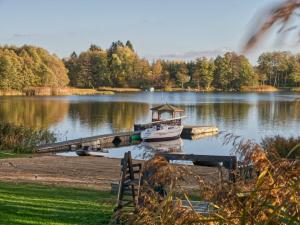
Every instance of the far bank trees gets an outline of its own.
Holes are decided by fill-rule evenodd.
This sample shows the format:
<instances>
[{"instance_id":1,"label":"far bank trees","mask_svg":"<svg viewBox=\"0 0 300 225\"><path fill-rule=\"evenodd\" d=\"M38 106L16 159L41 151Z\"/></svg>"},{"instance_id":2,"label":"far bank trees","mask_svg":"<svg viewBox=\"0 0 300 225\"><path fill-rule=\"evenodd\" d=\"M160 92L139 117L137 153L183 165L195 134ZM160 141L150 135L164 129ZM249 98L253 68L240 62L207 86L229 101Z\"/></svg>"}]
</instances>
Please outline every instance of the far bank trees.
<instances>
[{"instance_id":1,"label":"far bank trees","mask_svg":"<svg viewBox=\"0 0 300 225\"><path fill-rule=\"evenodd\" d=\"M120 40L112 43L109 49L103 49L96 45L91 45L87 51L81 52L78 56L74 51L69 57L62 60L41 48L26 45L22 47L6 46L0 47L0 89L11 89L22 90L28 87L43 87L60 88L68 85L73 87L84 88L95 88L103 86L144 88L153 87L164 89L168 89L173 87L184 88L190 87L205 90L238 91L244 86L269 85L277 87L296 87L300 85L300 56L292 54L288 52L273 52L261 54L255 67L252 66L247 58L243 55L239 55L233 52L229 52L215 58L199 58L192 61L185 61L155 60L151 62L144 58L141 58L135 51L132 44L129 40L124 45Z\"/></svg>"}]
</instances>

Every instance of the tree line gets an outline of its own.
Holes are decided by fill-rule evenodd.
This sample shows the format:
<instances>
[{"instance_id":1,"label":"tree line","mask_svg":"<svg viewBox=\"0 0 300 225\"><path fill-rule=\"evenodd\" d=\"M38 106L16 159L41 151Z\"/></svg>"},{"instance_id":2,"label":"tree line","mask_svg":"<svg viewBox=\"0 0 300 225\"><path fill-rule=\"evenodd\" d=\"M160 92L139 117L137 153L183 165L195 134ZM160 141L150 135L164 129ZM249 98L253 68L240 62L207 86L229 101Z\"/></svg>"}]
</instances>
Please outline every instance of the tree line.
<instances>
[{"instance_id":1,"label":"tree line","mask_svg":"<svg viewBox=\"0 0 300 225\"><path fill-rule=\"evenodd\" d=\"M101 86L124 87L146 88L150 87L163 88L179 87L184 88L190 87L202 90L222 90L226 91L235 90L240 90L242 86L271 85L277 87L294 87L300 85L300 56L292 54L288 52L278 52L264 53L260 55L256 66L252 66L246 57L233 52L229 52L215 58L207 58L203 57L192 61L179 61L157 60L151 62L138 56L130 40L124 44L120 41L116 41L107 49L103 49L96 45L91 45L89 49L83 52L78 55L74 52L68 57L61 60L56 56L49 53L44 49L31 46L15 47L8 46L0 47L0 89L14 89L21 90L27 87L62 87L68 85L80 88L96 88Z\"/></svg>"},{"instance_id":2,"label":"tree line","mask_svg":"<svg viewBox=\"0 0 300 225\"><path fill-rule=\"evenodd\" d=\"M74 51L64 62L69 72L70 85L77 87L92 88L101 86L130 87L144 88L152 86L159 88L178 87L186 87L197 88L203 90L209 90L213 89L222 90L240 90L241 86L271 85L277 87L292 87L299 86L300 82L300 56L292 54L288 52L280 52L264 53L259 57L257 66L252 66L246 57L233 52L226 53L222 56L217 56L215 59L202 57L195 60L187 62L183 61L177 61L157 60L150 63L148 60L139 57L134 50L132 43L128 40L125 45L120 41L112 43L110 49L104 50L94 44L86 51L78 55Z\"/></svg>"},{"instance_id":3,"label":"tree line","mask_svg":"<svg viewBox=\"0 0 300 225\"><path fill-rule=\"evenodd\" d=\"M67 70L64 65L61 59L54 55L49 54L45 49L24 45L26 46L20 47L8 46L0 47L0 89L9 89L22 90L28 87L42 87L46 86L51 87L62 87L68 85L69 81Z\"/></svg>"}]
</instances>

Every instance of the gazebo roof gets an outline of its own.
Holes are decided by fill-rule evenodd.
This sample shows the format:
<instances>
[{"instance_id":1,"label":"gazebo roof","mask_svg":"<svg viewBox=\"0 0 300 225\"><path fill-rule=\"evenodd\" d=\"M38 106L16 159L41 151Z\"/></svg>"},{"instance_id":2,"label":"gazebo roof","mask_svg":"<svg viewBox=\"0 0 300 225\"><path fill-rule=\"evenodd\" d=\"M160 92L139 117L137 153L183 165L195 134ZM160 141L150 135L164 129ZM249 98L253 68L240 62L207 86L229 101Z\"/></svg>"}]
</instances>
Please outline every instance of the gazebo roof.
<instances>
[{"instance_id":1,"label":"gazebo roof","mask_svg":"<svg viewBox=\"0 0 300 225\"><path fill-rule=\"evenodd\" d=\"M166 103L166 104L161 105L151 108L152 111L165 112L183 112L184 110L171 105Z\"/></svg>"}]
</instances>

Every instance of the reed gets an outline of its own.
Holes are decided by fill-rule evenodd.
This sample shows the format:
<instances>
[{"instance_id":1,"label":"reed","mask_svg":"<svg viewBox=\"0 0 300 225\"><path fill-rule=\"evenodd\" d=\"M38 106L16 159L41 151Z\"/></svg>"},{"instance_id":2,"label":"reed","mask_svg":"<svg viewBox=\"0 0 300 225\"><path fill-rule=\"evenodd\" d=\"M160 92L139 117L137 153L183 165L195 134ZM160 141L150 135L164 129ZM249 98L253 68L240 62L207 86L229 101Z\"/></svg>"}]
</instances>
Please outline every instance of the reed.
<instances>
[{"instance_id":1,"label":"reed","mask_svg":"<svg viewBox=\"0 0 300 225\"><path fill-rule=\"evenodd\" d=\"M242 92L274 92L278 91L278 89L272 86L268 85L260 85L258 86L242 86L240 90Z\"/></svg>"},{"instance_id":2,"label":"reed","mask_svg":"<svg viewBox=\"0 0 300 225\"><path fill-rule=\"evenodd\" d=\"M8 151L12 151L16 153L33 153L38 145L52 143L56 141L55 134L47 130L36 130L22 126L17 126L12 124L6 123L0 123L0 151L3 150Z\"/></svg>"},{"instance_id":3,"label":"reed","mask_svg":"<svg viewBox=\"0 0 300 225\"><path fill-rule=\"evenodd\" d=\"M108 87L98 87L97 90L100 91L107 91L119 93L128 92L138 92L142 91L142 89L136 88L124 88Z\"/></svg>"},{"instance_id":4,"label":"reed","mask_svg":"<svg viewBox=\"0 0 300 225\"><path fill-rule=\"evenodd\" d=\"M235 183L228 181L223 181L219 186L214 182L210 183L204 180L206 175L201 175L187 171L183 173L182 168L168 163L160 158L155 158L148 162L154 169L151 177L152 182L146 184L147 189L143 188L143 194L141 205L138 209L138 213L128 216L125 221L125 224L141 224L145 225L156 224L238 224L242 225L249 224L300 224L300 177L299 179L300 169L299 162L293 159L289 159L276 154L270 157L268 145L262 144L258 144L250 140L246 140L228 133L224 137L224 144L231 144L234 152L239 154L243 160L241 165L252 165L256 173L252 179L246 179L241 174L237 174L237 179ZM189 202L191 198L186 190L182 187L182 180L187 180L190 176L198 182L198 186L195 191L203 200L211 202L214 209L210 214L200 214L195 211L192 205L184 208L182 200ZM157 186L162 187L167 191L167 195L163 196L157 190ZM295 143L287 139L286 143ZM295 151L294 147L289 151ZM146 164L147 171L149 169ZM177 192L181 192L180 196Z\"/></svg>"}]
</instances>

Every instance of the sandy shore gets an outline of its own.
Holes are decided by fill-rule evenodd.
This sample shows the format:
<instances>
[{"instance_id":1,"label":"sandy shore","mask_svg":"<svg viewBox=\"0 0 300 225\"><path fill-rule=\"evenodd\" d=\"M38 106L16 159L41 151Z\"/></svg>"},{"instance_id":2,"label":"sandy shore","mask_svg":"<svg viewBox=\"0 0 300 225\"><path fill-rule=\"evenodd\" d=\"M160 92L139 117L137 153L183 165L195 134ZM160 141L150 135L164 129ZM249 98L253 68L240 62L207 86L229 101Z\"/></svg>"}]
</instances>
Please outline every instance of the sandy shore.
<instances>
[{"instance_id":1,"label":"sandy shore","mask_svg":"<svg viewBox=\"0 0 300 225\"><path fill-rule=\"evenodd\" d=\"M18 158L4 159L0 160L0 180L6 181L23 182L34 182L50 184L56 184L70 186L79 186L100 188L104 190L110 189L111 182L118 182L120 171L120 159L115 159L96 157L74 157L52 156L36 156L38 157Z\"/></svg>"},{"instance_id":2,"label":"sandy shore","mask_svg":"<svg viewBox=\"0 0 300 225\"><path fill-rule=\"evenodd\" d=\"M69 157L49 155L35 155L31 157L18 158L0 159L0 181L22 182L31 183L37 183L61 185L66 186L85 187L95 188L103 190L111 190L111 183L118 183L120 176L120 159L100 157ZM191 166L190 169L198 175L202 175L207 180L215 182L220 182L217 169L215 168L196 166ZM192 181L187 187L191 188L194 186ZM227 179L227 175L225 171L222 178Z\"/></svg>"}]
</instances>

